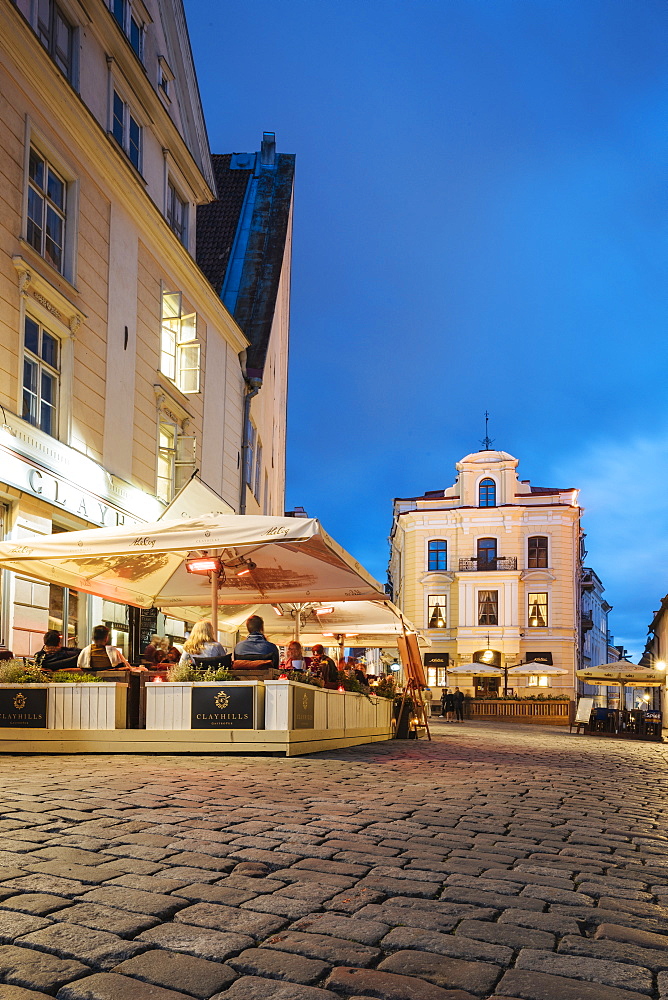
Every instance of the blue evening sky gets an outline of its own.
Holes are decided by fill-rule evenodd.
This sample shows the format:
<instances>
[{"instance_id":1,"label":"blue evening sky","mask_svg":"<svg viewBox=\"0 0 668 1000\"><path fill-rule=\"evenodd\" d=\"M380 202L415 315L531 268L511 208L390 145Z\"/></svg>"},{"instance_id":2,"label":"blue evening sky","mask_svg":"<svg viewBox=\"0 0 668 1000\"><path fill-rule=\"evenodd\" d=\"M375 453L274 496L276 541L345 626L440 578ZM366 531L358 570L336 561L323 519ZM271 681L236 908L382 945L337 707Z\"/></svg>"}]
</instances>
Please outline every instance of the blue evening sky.
<instances>
[{"instance_id":1,"label":"blue evening sky","mask_svg":"<svg viewBox=\"0 0 668 1000\"><path fill-rule=\"evenodd\" d=\"M287 505L301 505L384 582L392 499L452 484L458 458L479 448L488 408L495 445L521 459L520 475L538 485L580 487L589 559L607 587L612 632L638 656L649 622L668 586L668 474L666 234L666 105L668 6L658 0L185 0L212 151L255 151L264 130L276 131L279 151L297 153L291 346Z\"/></svg>"}]
</instances>

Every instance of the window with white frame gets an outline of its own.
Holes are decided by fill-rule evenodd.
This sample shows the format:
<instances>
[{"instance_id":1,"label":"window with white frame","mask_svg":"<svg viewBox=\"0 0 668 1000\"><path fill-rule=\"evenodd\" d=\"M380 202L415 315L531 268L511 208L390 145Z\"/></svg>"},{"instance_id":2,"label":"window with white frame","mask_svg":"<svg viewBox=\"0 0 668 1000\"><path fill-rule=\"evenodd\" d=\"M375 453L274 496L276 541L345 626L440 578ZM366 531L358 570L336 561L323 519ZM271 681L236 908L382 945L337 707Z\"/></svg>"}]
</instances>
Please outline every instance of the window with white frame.
<instances>
[{"instance_id":1,"label":"window with white frame","mask_svg":"<svg viewBox=\"0 0 668 1000\"><path fill-rule=\"evenodd\" d=\"M70 82L74 82L75 71L74 62L74 47L75 29L56 0L38 0L36 11L36 31L39 38L51 57Z\"/></svg>"},{"instance_id":2,"label":"window with white frame","mask_svg":"<svg viewBox=\"0 0 668 1000\"><path fill-rule=\"evenodd\" d=\"M167 188L166 211L166 219L170 227L183 245L187 247L187 236L188 206L184 198L183 200L170 179Z\"/></svg>"},{"instance_id":3,"label":"window with white frame","mask_svg":"<svg viewBox=\"0 0 668 1000\"><path fill-rule=\"evenodd\" d=\"M261 484L262 462L262 445L258 437L257 443L255 461L255 467L253 489L254 496L259 503L261 499Z\"/></svg>"},{"instance_id":4,"label":"window with white frame","mask_svg":"<svg viewBox=\"0 0 668 1000\"><path fill-rule=\"evenodd\" d=\"M478 593L478 625L498 625L498 590L480 590Z\"/></svg>"},{"instance_id":5,"label":"window with white frame","mask_svg":"<svg viewBox=\"0 0 668 1000\"><path fill-rule=\"evenodd\" d=\"M197 338L197 313L185 311L182 292L165 292L162 295L160 371L185 395L200 392L200 344Z\"/></svg>"},{"instance_id":6,"label":"window with white frame","mask_svg":"<svg viewBox=\"0 0 668 1000\"><path fill-rule=\"evenodd\" d=\"M29 153L26 231L26 240L43 258L60 272L64 273L65 261L66 214L67 208L67 185L64 178L38 149L31 145Z\"/></svg>"},{"instance_id":7,"label":"window with white frame","mask_svg":"<svg viewBox=\"0 0 668 1000\"><path fill-rule=\"evenodd\" d=\"M547 676L543 675L530 675L528 679L528 686L534 686L549 687L549 680Z\"/></svg>"},{"instance_id":8,"label":"window with white frame","mask_svg":"<svg viewBox=\"0 0 668 1000\"><path fill-rule=\"evenodd\" d=\"M427 601L427 628L432 629L445 629L447 626L447 599L445 595L429 595Z\"/></svg>"},{"instance_id":9,"label":"window with white frame","mask_svg":"<svg viewBox=\"0 0 668 1000\"><path fill-rule=\"evenodd\" d=\"M58 426L58 403L60 379L60 344L58 339L30 316L25 316L24 328L22 418L52 436L57 436Z\"/></svg>"},{"instance_id":10,"label":"window with white frame","mask_svg":"<svg viewBox=\"0 0 668 1000\"><path fill-rule=\"evenodd\" d=\"M143 39L144 27L141 19L128 0L110 0L110 9L119 26L129 41L131 46L139 58L143 58Z\"/></svg>"},{"instance_id":11,"label":"window with white frame","mask_svg":"<svg viewBox=\"0 0 668 1000\"><path fill-rule=\"evenodd\" d=\"M530 593L528 596L528 623L530 627L546 627L548 624L548 595L544 592L539 593Z\"/></svg>"},{"instance_id":12,"label":"window with white frame","mask_svg":"<svg viewBox=\"0 0 668 1000\"><path fill-rule=\"evenodd\" d=\"M117 142L126 153L137 170L141 172L142 146L142 129L137 119L133 114L130 107L120 94L114 88L113 95L112 118L112 133Z\"/></svg>"},{"instance_id":13,"label":"window with white frame","mask_svg":"<svg viewBox=\"0 0 668 1000\"><path fill-rule=\"evenodd\" d=\"M194 437L183 432L178 423L168 418L166 414L161 414L159 424L156 492L158 497L166 502L170 501L174 496L190 479L195 469L196 451L196 442Z\"/></svg>"}]
</instances>

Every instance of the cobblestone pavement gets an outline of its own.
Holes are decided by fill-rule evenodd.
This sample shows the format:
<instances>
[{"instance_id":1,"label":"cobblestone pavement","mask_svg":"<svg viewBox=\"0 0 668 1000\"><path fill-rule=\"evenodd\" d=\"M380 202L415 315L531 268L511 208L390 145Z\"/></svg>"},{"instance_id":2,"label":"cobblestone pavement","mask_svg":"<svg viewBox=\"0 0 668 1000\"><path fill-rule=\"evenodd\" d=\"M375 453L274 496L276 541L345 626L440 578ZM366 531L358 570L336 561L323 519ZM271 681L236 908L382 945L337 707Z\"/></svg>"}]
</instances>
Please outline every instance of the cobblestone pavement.
<instances>
[{"instance_id":1,"label":"cobblestone pavement","mask_svg":"<svg viewBox=\"0 0 668 1000\"><path fill-rule=\"evenodd\" d=\"M299 758L102 756L1 758L3 812L0 824L0 999L5 1000L211 1000L328 1000L373 997L383 1000L471 1000L496 997L547 1000L636 1000L668 997L668 775L666 747L633 744L527 727L436 723L435 740L381 744Z\"/></svg>"}]
</instances>

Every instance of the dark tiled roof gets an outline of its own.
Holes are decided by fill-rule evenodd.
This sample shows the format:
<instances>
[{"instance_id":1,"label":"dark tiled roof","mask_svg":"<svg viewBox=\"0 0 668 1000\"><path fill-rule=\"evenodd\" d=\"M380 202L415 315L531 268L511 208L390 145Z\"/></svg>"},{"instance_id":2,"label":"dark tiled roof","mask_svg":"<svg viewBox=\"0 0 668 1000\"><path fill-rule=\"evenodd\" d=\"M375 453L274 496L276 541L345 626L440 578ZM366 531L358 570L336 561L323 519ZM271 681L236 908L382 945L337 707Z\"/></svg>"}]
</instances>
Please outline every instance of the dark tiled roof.
<instances>
[{"instance_id":1,"label":"dark tiled roof","mask_svg":"<svg viewBox=\"0 0 668 1000\"><path fill-rule=\"evenodd\" d=\"M543 487L531 486L531 494L548 495L552 495L557 494L563 492L569 492L568 488L551 488Z\"/></svg>"},{"instance_id":2,"label":"dark tiled roof","mask_svg":"<svg viewBox=\"0 0 668 1000\"><path fill-rule=\"evenodd\" d=\"M197 210L197 261L202 270L219 295L221 293L243 205L251 170L229 170L231 154L218 154L212 156L218 196L217 200L207 205L200 206Z\"/></svg>"}]
</instances>

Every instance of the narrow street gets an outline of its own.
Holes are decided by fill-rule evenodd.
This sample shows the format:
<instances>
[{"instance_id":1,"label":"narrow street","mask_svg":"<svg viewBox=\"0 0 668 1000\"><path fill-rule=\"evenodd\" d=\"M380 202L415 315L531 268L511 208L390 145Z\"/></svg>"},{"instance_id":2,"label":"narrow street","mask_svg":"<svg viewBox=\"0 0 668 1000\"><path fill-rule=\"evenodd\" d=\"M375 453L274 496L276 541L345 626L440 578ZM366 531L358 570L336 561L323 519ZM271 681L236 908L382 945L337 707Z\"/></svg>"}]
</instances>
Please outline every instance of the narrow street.
<instances>
[{"instance_id":1,"label":"narrow street","mask_svg":"<svg viewBox=\"0 0 668 1000\"><path fill-rule=\"evenodd\" d=\"M0 996L5 1000L179 1000L183 998L314 1000L367 996L388 1000L467 1000L471 998L511 997L535 1000L635 1000L668 996L668 885L667 748L655 745L589 738L543 728L435 723L434 742L380 744L302 758L184 757L3 757L3 803L0 895Z\"/></svg>"}]
</instances>

